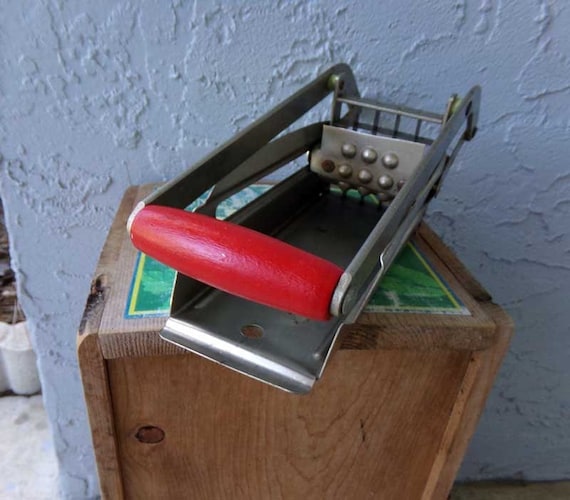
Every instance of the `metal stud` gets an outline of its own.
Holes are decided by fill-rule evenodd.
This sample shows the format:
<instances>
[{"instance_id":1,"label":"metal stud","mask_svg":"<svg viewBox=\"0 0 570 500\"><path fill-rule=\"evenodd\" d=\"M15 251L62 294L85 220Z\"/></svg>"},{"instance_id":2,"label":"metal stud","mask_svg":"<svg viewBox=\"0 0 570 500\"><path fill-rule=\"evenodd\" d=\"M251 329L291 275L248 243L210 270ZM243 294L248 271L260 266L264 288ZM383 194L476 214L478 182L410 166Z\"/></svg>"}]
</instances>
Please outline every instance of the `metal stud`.
<instances>
[{"instance_id":1,"label":"metal stud","mask_svg":"<svg viewBox=\"0 0 570 500\"><path fill-rule=\"evenodd\" d=\"M358 173L358 179L360 183L366 184L372 181L373 177L372 173L369 170L365 169L361 169Z\"/></svg>"},{"instance_id":2,"label":"metal stud","mask_svg":"<svg viewBox=\"0 0 570 500\"><path fill-rule=\"evenodd\" d=\"M350 187L349 183L343 182L342 181L338 183L339 188L344 192L348 190Z\"/></svg>"},{"instance_id":3,"label":"metal stud","mask_svg":"<svg viewBox=\"0 0 570 500\"><path fill-rule=\"evenodd\" d=\"M362 152L361 156L363 161L370 164L375 162L377 159L378 155L376 151L374 149L370 148L365 148Z\"/></svg>"},{"instance_id":4,"label":"metal stud","mask_svg":"<svg viewBox=\"0 0 570 500\"><path fill-rule=\"evenodd\" d=\"M402 189L405 183L405 180L400 180L399 182L398 180L397 187L398 191Z\"/></svg>"},{"instance_id":5,"label":"metal stud","mask_svg":"<svg viewBox=\"0 0 570 500\"><path fill-rule=\"evenodd\" d=\"M389 153L384 154L382 158L382 162L385 167L389 169L393 169L397 167L399 163L399 159L397 155L396 154L392 152L387 152Z\"/></svg>"},{"instance_id":6,"label":"metal stud","mask_svg":"<svg viewBox=\"0 0 570 500\"><path fill-rule=\"evenodd\" d=\"M335 165L334 162L328 159L321 161L321 167L325 172L330 173L335 169Z\"/></svg>"},{"instance_id":7,"label":"metal stud","mask_svg":"<svg viewBox=\"0 0 570 500\"><path fill-rule=\"evenodd\" d=\"M389 189L393 186L394 182L393 178L391 176L387 175L383 175L378 178L378 185L383 189Z\"/></svg>"},{"instance_id":8,"label":"metal stud","mask_svg":"<svg viewBox=\"0 0 570 500\"><path fill-rule=\"evenodd\" d=\"M339 165L338 172L341 178L350 178L353 172L352 167L346 164Z\"/></svg>"},{"instance_id":9,"label":"metal stud","mask_svg":"<svg viewBox=\"0 0 570 500\"><path fill-rule=\"evenodd\" d=\"M350 143L346 143L341 146L341 152L344 157L349 158L353 158L356 154L357 150L355 145Z\"/></svg>"}]
</instances>

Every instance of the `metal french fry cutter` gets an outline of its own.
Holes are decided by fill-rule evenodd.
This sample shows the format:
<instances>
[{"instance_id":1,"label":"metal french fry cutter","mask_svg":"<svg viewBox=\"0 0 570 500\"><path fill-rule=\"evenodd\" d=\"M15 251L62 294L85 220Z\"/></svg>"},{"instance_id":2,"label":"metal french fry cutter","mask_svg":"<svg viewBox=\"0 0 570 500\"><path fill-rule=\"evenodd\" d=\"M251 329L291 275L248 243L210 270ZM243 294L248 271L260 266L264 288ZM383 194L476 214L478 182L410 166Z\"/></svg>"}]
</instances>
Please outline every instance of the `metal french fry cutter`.
<instances>
[{"instance_id":1,"label":"metal french fry cutter","mask_svg":"<svg viewBox=\"0 0 570 500\"><path fill-rule=\"evenodd\" d=\"M442 114L417 110L361 98L350 66L340 64L329 69L206 157L139 203L129 218L128 228L135 247L177 271L169 316L160 337L242 373L294 393L307 393L321 375L342 325L355 322L378 283L423 216L428 202L438 191L443 178L463 144L475 136L480 100L480 87L474 87L463 97L452 96ZM287 166L292 173L223 221L216 218L216 208L222 201L279 169ZM330 120L306 125L305 114L330 95ZM207 200L193 212L184 209L207 191ZM308 159L301 168L291 168L307 155Z\"/></svg>"}]
</instances>

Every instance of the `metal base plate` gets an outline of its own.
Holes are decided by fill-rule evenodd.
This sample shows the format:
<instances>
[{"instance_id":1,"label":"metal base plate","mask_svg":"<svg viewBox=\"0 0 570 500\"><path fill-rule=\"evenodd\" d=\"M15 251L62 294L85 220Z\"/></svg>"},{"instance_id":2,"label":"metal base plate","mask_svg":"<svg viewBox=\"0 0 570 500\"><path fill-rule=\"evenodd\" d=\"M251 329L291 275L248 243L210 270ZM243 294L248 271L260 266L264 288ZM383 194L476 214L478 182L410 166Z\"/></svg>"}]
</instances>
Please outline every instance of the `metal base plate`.
<instances>
[{"instance_id":1,"label":"metal base plate","mask_svg":"<svg viewBox=\"0 0 570 500\"><path fill-rule=\"evenodd\" d=\"M200 300L169 318L161 334L162 338L242 373L294 393L305 393L309 391L322 372L342 323L337 317L325 322L315 321L280 311L233 296L218 290L210 289ZM329 193L318 199L316 203L276 234L277 238L329 260L345 268L368 236L382 214L377 205L360 202L334 193ZM260 337L254 338L245 335L252 332Z\"/></svg>"}]
</instances>

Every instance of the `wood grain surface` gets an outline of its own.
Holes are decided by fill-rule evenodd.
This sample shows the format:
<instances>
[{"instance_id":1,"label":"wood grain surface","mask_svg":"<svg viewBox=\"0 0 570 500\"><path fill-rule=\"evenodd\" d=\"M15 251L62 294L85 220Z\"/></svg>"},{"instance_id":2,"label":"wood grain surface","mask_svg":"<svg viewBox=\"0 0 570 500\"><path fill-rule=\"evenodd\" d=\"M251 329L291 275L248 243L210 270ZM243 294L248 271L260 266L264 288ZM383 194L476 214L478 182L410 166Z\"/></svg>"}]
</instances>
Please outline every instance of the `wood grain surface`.
<instances>
[{"instance_id":1,"label":"wood grain surface","mask_svg":"<svg viewBox=\"0 0 570 500\"><path fill-rule=\"evenodd\" d=\"M104 499L123 499L123 482L116 438L112 399L106 363L102 356L97 334L86 334L79 337L77 346L79 363L84 392L96 461L101 493Z\"/></svg>"},{"instance_id":2,"label":"wood grain surface","mask_svg":"<svg viewBox=\"0 0 570 500\"><path fill-rule=\"evenodd\" d=\"M109 360L109 372L113 395L115 420L126 498L213 499L357 499L365 498L404 499L421 498L429 479L470 359L467 352L359 351L337 351L324 377L308 396L294 396L247 378L193 355L169 357L127 358ZM155 444L141 443L136 437L138 429L153 425L165 431L165 440Z\"/></svg>"},{"instance_id":3,"label":"wood grain surface","mask_svg":"<svg viewBox=\"0 0 570 500\"><path fill-rule=\"evenodd\" d=\"M426 499L445 499L450 490L470 441L484 408L487 397L492 387L503 358L506 353L514 331L514 325L511 318L499 307L487 300L483 306L488 315L494 319L497 325L497 342L490 348L485 350L473 352L460 389L454 410L450 416L448 424L437 455L434 461L434 466L422 498Z\"/></svg>"},{"instance_id":4,"label":"wood grain surface","mask_svg":"<svg viewBox=\"0 0 570 500\"><path fill-rule=\"evenodd\" d=\"M489 303L486 309L499 324L499 341L493 348L478 351L342 350L335 353L325 376L308 396L294 396L249 379L194 355L115 359L108 361L110 381L113 388L114 414L126 498L270 499L446 499L512 333L512 321L496 306ZM161 429L165 436L163 441L153 444L142 443L136 437L138 429L149 426Z\"/></svg>"}]
</instances>

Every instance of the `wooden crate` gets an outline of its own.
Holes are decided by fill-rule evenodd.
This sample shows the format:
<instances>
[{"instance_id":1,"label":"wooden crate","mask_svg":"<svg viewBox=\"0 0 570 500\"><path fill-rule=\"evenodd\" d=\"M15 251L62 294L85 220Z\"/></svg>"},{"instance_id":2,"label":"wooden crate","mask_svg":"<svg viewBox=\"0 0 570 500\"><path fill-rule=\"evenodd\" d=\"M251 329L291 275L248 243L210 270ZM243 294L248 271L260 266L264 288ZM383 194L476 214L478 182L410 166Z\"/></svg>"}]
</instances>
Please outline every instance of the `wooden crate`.
<instances>
[{"instance_id":1,"label":"wooden crate","mask_svg":"<svg viewBox=\"0 0 570 500\"><path fill-rule=\"evenodd\" d=\"M322 379L307 396L291 395L236 373L160 340L158 334L166 318L125 319L125 305L137 254L126 235L126 219L136 201L148 192L149 186L128 189L103 249L78 337L78 354L103 497L110 499L367 499L446 499L512 333L512 322L442 243L424 224L414 237L415 244L470 313L458 316L426 314L363 314L357 325L346 327Z\"/></svg>"}]
</instances>

